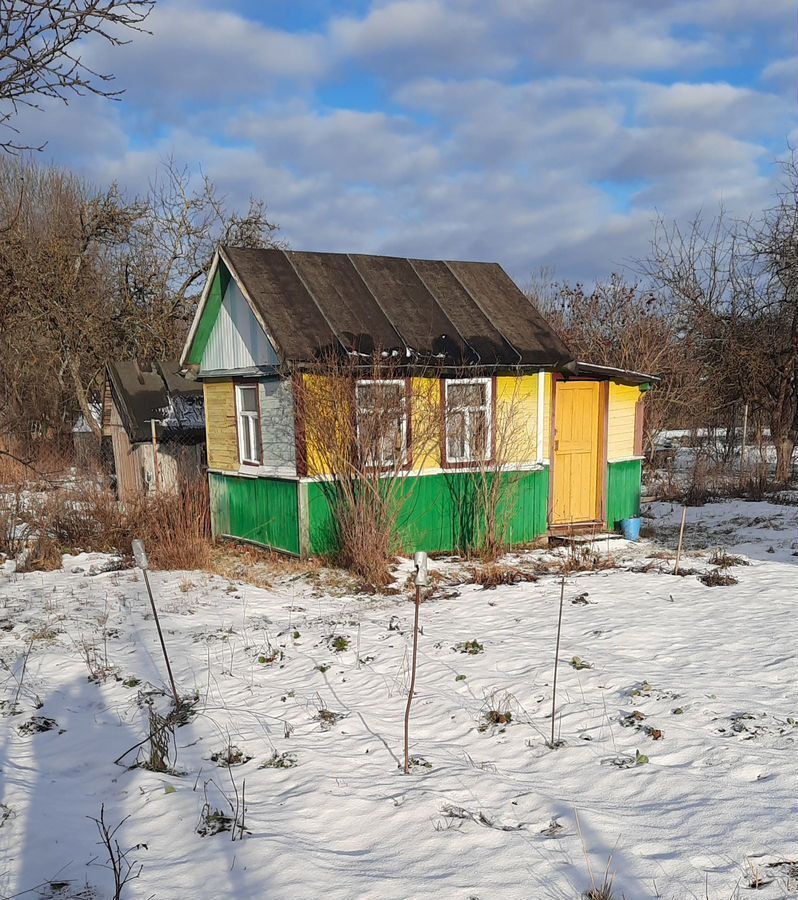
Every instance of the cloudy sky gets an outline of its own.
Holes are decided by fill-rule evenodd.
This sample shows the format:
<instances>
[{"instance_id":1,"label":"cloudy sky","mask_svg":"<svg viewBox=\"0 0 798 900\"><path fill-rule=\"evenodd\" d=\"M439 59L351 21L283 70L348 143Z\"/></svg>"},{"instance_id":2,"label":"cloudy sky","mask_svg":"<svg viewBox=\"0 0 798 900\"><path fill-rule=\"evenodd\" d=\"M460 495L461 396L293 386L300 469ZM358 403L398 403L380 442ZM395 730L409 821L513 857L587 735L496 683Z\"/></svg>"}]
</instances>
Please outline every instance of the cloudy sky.
<instances>
[{"instance_id":1,"label":"cloudy sky","mask_svg":"<svg viewBox=\"0 0 798 900\"><path fill-rule=\"evenodd\" d=\"M293 248L498 260L520 281L541 266L553 267L560 277L592 280L645 253L652 219L657 213L681 219L723 205L743 215L767 203L776 175L774 162L797 137L795 0L283 0L159 0L147 26L152 30L122 49L90 45L83 52L88 64L114 73L125 95L119 104L88 97L23 118L25 141L48 140L44 158L73 167L100 184L114 179L134 191L145 187L160 160L170 157L209 173L234 204L244 205L250 194L263 198Z\"/></svg>"}]
</instances>

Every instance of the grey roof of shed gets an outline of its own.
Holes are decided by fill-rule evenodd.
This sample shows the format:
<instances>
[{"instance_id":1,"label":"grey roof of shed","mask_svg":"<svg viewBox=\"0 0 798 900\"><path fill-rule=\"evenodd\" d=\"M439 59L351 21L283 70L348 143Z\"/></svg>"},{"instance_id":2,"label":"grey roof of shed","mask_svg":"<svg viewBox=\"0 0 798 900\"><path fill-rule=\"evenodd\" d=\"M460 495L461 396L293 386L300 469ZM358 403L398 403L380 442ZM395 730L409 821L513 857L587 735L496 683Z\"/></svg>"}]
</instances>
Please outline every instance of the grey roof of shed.
<instances>
[{"instance_id":1,"label":"grey roof of shed","mask_svg":"<svg viewBox=\"0 0 798 900\"><path fill-rule=\"evenodd\" d=\"M162 426L158 433L159 438L179 433L188 438L204 438L204 419L201 415L202 383L183 377L178 360L168 360L142 365L135 361L116 361L108 365L108 378L116 405L131 441L138 442L151 440L151 429L150 420L156 419Z\"/></svg>"},{"instance_id":2,"label":"grey roof of shed","mask_svg":"<svg viewBox=\"0 0 798 900\"><path fill-rule=\"evenodd\" d=\"M223 247L222 251L248 295L284 362L307 365L329 353L395 351L412 362L454 367L465 366L555 368L572 367L573 355L537 310L497 263L451 262L379 256Z\"/></svg>"}]
</instances>

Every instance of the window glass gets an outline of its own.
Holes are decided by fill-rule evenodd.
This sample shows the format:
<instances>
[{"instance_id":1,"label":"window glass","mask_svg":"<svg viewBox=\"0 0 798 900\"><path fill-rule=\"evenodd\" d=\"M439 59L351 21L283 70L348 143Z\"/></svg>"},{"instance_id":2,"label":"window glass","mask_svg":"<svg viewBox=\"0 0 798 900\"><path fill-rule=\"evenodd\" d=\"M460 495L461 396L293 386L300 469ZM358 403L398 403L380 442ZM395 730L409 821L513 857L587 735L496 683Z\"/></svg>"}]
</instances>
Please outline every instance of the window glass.
<instances>
[{"instance_id":1,"label":"window glass","mask_svg":"<svg viewBox=\"0 0 798 900\"><path fill-rule=\"evenodd\" d=\"M404 461L406 456L407 416L405 397L405 383L398 381L370 381L357 383L357 422L358 444L362 459L367 466L380 468L393 466Z\"/></svg>"},{"instance_id":2,"label":"window glass","mask_svg":"<svg viewBox=\"0 0 798 900\"><path fill-rule=\"evenodd\" d=\"M260 421L257 386L239 386L236 389L239 448L239 454L241 463L259 464L261 460L261 448Z\"/></svg>"},{"instance_id":3,"label":"window glass","mask_svg":"<svg viewBox=\"0 0 798 900\"><path fill-rule=\"evenodd\" d=\"M482 461L490 458L491 452L491 386L489 380L471 381L458 381L450 380L445 383L446 410L445 416L446 457L449 463L466 463Z\"/></svg>"}]
</instances>

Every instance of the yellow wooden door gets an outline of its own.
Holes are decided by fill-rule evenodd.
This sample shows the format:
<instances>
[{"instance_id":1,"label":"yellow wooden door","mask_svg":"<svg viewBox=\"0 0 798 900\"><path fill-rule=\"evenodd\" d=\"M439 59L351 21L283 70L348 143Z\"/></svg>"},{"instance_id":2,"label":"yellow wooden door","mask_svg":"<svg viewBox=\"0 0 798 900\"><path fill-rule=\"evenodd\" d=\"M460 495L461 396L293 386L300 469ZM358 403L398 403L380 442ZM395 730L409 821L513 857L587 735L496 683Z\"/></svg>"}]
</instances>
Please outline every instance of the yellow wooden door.
<instances>
[{"instance_id":1,"label":"yellow wooden door","mask_svg":"<svg viewBox=\"0 0 798 900\"><path fill-rule=\"evenodd\" d=\"M556 382L552 522L557 525L596 521L599 516L599 415L600 405L598 382Z\"/></svg>"}]
</instances>

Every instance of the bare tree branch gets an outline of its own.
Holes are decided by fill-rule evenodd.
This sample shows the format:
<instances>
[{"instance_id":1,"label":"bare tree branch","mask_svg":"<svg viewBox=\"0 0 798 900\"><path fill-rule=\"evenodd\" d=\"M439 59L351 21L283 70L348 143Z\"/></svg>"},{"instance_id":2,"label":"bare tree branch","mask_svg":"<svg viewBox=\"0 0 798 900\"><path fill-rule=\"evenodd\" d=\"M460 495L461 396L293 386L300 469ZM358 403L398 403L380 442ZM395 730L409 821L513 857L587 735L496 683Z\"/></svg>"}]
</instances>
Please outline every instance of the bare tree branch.
<instances>
[{"instance_id":1,"label":"bare tree branch","mask_svg":"<svg viewBox=\"0 0 798 900\"><path fill-rule=\"evenodd\" d=\"M123 36L127 32L144 30L143 25L154 4L154 0L0 0L0 125L13 132L18 132L13 123L22 107L41 109L40 101L55 98L67 103L71 96L89 93L112 99L118 98L121 92L110 87L114 75L96 71L83 61L80 42L89 37L100 38L115 47L127 43ZM8 152L43 148L24 145L13 139L0 141L0 148Z\"/></svg>"}]
</instances>

